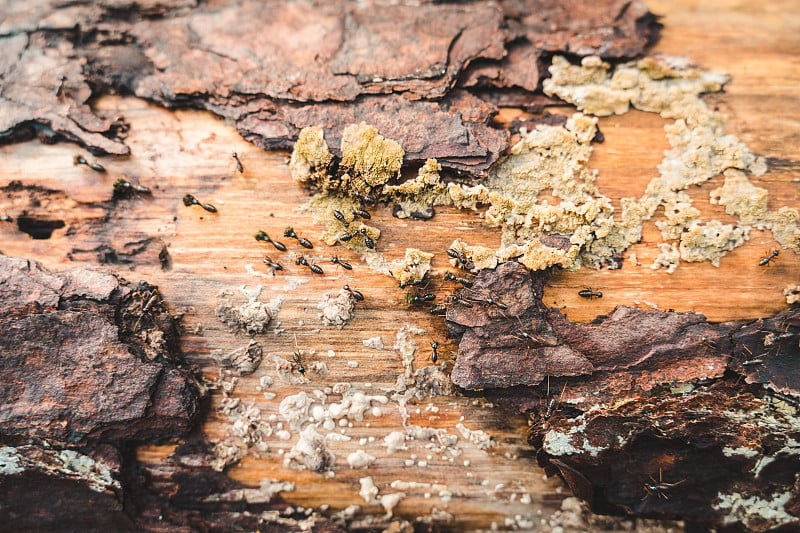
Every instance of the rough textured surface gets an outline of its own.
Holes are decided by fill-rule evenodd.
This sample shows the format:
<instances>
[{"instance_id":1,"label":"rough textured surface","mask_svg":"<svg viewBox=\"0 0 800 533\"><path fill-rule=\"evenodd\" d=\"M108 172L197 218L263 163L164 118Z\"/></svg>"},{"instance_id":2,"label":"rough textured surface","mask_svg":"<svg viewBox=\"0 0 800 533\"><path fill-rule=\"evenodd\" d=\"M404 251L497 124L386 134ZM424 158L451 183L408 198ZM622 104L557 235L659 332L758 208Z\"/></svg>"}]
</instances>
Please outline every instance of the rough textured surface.
<instances>
[{"instance_id":1,"label":"rough textured surface","mask_svg":"<svg viewBox=\"0 0 800 533\"><path fill-rule=\"evenodd\" d=\"M757 531L800 522L800 515L788 502L798 498L795 476L800 464L798 401L800 394L800 309L794 307L775 316L746 323L709 324L702 315L620 307L588 324L570 323L559 311L549 309L540 301L548 273L531 274L521 264L510 262L478 275L472 288L460 290L446 315L451 332L461 339L452 378L455 384L468 389L490 389L488 395L495 401L531 417L531 441L540 448L540 461L558 471L578 496L588 500L595 510L718 524L737 524Z\"/></svg>"},{"instance_id":2,"label":"rough textured surface","mask_svg":"<svg viewBox=\"0 0 800 533\"><path fill-rule=\"evenodd\" d=\"M156 288L145 283L128 288L111 274L91 269L77 269L54 275L29 260L0 256L0 352L0 379L3 383L0 416L0 434L10 438L37 438L55 442L79 442L98 439L116 441L174 437L188 429L198 411L199 391L191 371L181 368L174 320L167 313Z\"/></svg>"},{"instance_id":3,"label":"rough textured surface","mask_svg":"<svg viewBox=\"0 0 800 533\"><path fill-rule=\"evenodd\" d=\"M17 531L83 531L92 532L113 531L137 531L132 518L124 512L122 488L116 478L119 470L119 457L109 448L93 457L71 450L57 450L28 445L16 447L0 447L0 490L3 494L3 504L0 508L0 516L6 529Z\"/></svg>"},{"instance_id":4,"label":"rough textured surface","mask_svg":"<svg viewBox=\"0 0 800 533\"><path fill-rule=\"evenodd\" d=\"M127 154L124 121L96 115L87 104L90 98L109 89L132 94L169 106L201 107L234 121L243 136L264 148L289 147L302 127L321 124L334 139L345 125L365 120L407 147L409 162L437 158L443 166L481 175L505 146L505 135L488 124L495 108L485 103L488 113L476 114L463 107L463 101L476 97L451 91L462 76L465 86L488 85L519 88L529 93L538 89L541 76L537 63L542 55L556 51L616 58L637 56L657 37L659 25L642 3L611 0L598 4L575 0L566 5L548 1L472 2L464 5L434 2L389 4L346 2L244 2L145 4L122 1L104 5L93 4L57 5L43 0L14 7L2 24L0 73L5 81L0 100L0 138L15 139L37 134L45 141L63 138L81 143L95 153Z\"/></svg>"},{"instance_id":5,"label":"rough textured surface","mask_svg":"<svg viewBox=\"0 0 800 533\"><path fill-rule=\"evenodd\" d=\"M112 274L86 267L53 274L30 260L0 256L0 401L0 492L4 493L0 514L5 529L17 531L84 531L245 530L280 531L314 525L316 531L342 531L323 516L297 513L274 495L294 486L265 478L259 487L245 487L213 469L207 444L194 436L163 463L148 467L138 462L132 443L169 441L187 433L198 419L201 391L193 371L186 369L177 344L177 329L157 288L143 282L131 288ZM237 355L230 363L247 371L255 359Z\"/></svg>"}]
</instances>

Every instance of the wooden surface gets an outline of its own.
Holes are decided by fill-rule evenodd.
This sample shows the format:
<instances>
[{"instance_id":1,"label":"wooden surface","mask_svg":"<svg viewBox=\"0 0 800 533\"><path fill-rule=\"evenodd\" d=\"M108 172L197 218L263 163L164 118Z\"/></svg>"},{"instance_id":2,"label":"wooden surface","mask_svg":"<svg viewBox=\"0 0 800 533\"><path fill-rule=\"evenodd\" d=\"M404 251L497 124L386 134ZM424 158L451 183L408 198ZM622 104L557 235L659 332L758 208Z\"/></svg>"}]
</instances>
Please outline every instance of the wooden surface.
<instances>
[{"instance_id":1,"label":"wooden surface","mask_svg":"<svg viewBox=\"0 0 800 533\"><path fill-rule=\"evenodd\" d=\"M67 192L68 197L46 208L68 224L46 240L33 240L10 224L0 223L0 251L39 260L52 269L76 265L67 255L74 247L90 248L85 235L70 234L83 223L93 221L97 243L159 237L167 243L172 262L170 271L153 264L109 265L132 283L142 279L158 285L172 310L184 313L183 350L211 378L219 373L209 354L212 349L228 350L246 344L246 337L233 334L213 316L219 290L263 284L262 301L279 294L286 297L278 318L283 334L271 331L258 338L266 350L290 359L294 346L317 352L303 362L324 361L332 373L296 388L275 384L276 399L266 402L256 388L261 375L275 372L266 361L256 373L239 381L235 395L258 404L265 416L276 413L279 400L300 390L312 391L344 380L371 394L391 387L402 368L398 354L390 350L399 327L407 322L429 331L419 338L414 368L430 364L429 342L439 340L441 360L450 365L456 348L445 336L443 320L409 308L392 278L372 272L352 253L318 244L312 254L325 268L325 276L314 276L283 259L289 272L261 278L246 272L246 265L267 274L261 260L266 250L276 260L280 254L252 239L258 228L278 236L287 225L316 242L320 229L301 208L309 194L294 185L286 165L288 153L259 151L239 138L233 128L205 112L167 111L131 98L105 97L95 104L108 114L123 114L132 124L128 140L133 156L125 159L102 158L107 175L72 165L72 156L81 151L69 143L50 146L32 142L0 147L0 187L14 180ZM335 478L284 468L280 449L288 450L298 436L287 442L270 440L270 451L259 458L250 455L229 471L232 477L253 485L266 477L297 482L297 491L283 494L288 501L304 506L330 505L333 511L363 501L358 495L360 477L371 475L382 494L398 492L387 485L396 480L446 484L454 499L447 503L429 489L410 490L395 511L406 519L429 513L434 506L454 514L461 528L483 528L517 514L537 519L550 517L564 496L558 480L545 480L525 440L526 420L509 416L482 400L458 396L434 398L409 406L411 424L452 429L458 423L490 433L498 444L486 453L471 445L452 463L412 442L409 450L388 456L380 441L402 424L395 404L381 418L369 417L345 431L353 440L331 446L337 457ZM727 130L744 140L753 151L768 158L770 172L752 182L770 191L770 206L800 207L800 13L794 0L771 2L683 2L650 2L653 11L663 15L664 33L654 52L687 55L706 68L728 72L734 77L725 94L708 97L730 116ZM644 240L628 251L637 254L641 267L627 260L623 269L556 274L546 292L545 303L561 308L573 320L588 321L620 304L698 311L714 321L755 318L786 308L781 289L789 283L800 283L800 260L788 251L769 269L756 264L766 251L777 246L768 232L752 231L750 242L726 256L719 267L682 263L674 274L648 268L658 252L653 243L660 237L652 222L645 227ZM600 190L614 199L639 193L654 175L667 145L662 128L668 122L652 114L634 112L599 120L606 142L596 146L590 166L599 169ZM430 222L399 220L385 206L374 212L373 223L383 231L377 249L390 260L401 257L409 245L435 253L435 273L449 268L444 251L457 236L472 244L497 245L500 237L474 213L441 208ZM341 330L320 327L315 305L323 293L347 283L363 292L367 299L358 305L355 319ZM154 188L152 196L120 203L104 221L105 210L90 203L109 200L117 176ZM722 184L719 177L690 192L705 216L729 220L719 208L708 203L708 191ZM369 470L350 470L343 459L358 448L379 457ZM217 215L181 205L181 197L188 192L219 207ZM213 413L203 428L210 438L222 438L228 423ZM156 462L170 453L171 446L148 446L139 451L140 459ZM354 264L352 273L333 267L326 259L336 254ZM388 348L380 352L363 346L360 340L379 335ZM587 287L603 291L604 298L590 301L579 298L576 291ZM238 176L230 152L238 151L247 171ZM0 198L0 214L15 215L19 208ZM413 453L429 466L404 466ZM303 281L296 289L286 290L289 278ZM520 494L531 493L532 503L520 503ZM500 117L508 119L519 113L506 109ZM359 439L372 436L377 440L360 446ZM381 508L365 506L367 511L381 513Z\"/></svg>"}]
</instances>

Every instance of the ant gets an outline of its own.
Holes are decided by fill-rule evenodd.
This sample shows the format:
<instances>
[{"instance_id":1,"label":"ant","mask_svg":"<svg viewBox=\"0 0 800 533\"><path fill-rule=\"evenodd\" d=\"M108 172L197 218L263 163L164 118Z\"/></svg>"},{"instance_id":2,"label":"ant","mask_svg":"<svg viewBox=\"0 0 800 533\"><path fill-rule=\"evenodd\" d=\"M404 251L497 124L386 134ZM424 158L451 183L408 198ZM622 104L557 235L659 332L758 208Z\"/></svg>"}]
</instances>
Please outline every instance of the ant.
<instances>
[{"instance_id":1,"label":"ant","mask_svg":"<svg viewBox=\"0 0 800 533\"><path fill-rule=\"evenodd\" d=\"M431 356L431 360L434 364L437 363L438 359L438 353L437 351L439 346L438 341L435 341L431 343L432 352Z\"/></svg>"},{"instance_id":2,"label":"ant","mask_svg":"<svg viewBox=\"0 0 800 533\"><path fill-rule=\"evenodd\" d=\"M244 168L242 163L238 156L237 152L232 152L232 158L235 160L238 172L240 173L244 173Z\"/></svg>"},{"instance_id":3,"label":"ant","mask_svg":"<svg viewBox=\"0 0 800 533\"><path fill-rule=\"evenodd\" d=\"M295 232L292 227L287 227L284 231L284 236L288 238L293 238L297 240L300 245L308 249L313 249L313 245L311 242L304 238L299 237Z\"/></svg>"},{"instance_id":4,"label":"ant","mask_svg":"<svg viewBox=\"0 0 800 533\"><path fill-rule=\"evenodd\" d=\"M262 231L258 231L255 235L255 239L258 241L270 243L277 249L282 252L287 250L285 245L277 241L272 240L266 232Z\"/></svg>"},{"instance_id":5,"label":"ant","mask_svg":"<svg viewBox=\"0 0 800 533\"><path fill-rule=\"evenodd\" d=\"M447 310L447 306L443 305L442 305L431 308L428 312L432 315L438 316L442 316L445 315Z\"/></svg>"},{"instance_id":6,"label":"ant","mask_svg":"<svg viewBox=\"0 0 800 533\"><path fill-rule=\"evenodd\" d=\"M182 200L184 205L188 207L194 205L198 205L208 212L215 213L217 212L217 208L211 204L207 203L202 203L198 200L191 194L186 194Z\"/></svg>"},{"instance_id":7,"label":"ant","mask_svg":"<svg viewBox=\"0 0 800 533\"><path fill-rule=\"evenodd\" d=\"M451 296L451 303L459 303L464 306L469 308L473 308L474 306L471 302L455 294Z\"/></svg>"},{"instance_id":8,"label":"ant","mask_svg":"<svg viewBox=\"0 0 800 533\"><path fill-rule=\"evenodd\" d=\"M362 227L361 230L360 230L363 236L365 246L370 249L374 249L375 247L375 243L373 239L367 234L367 232L366 228Z\"/></svg>"},{"instance_id":9,"label":"ant","mask_svg":"<svg viewBox=\"0 0 800 533\"><path fill-rule=\"evenodd\" d=\"M459 283L463 286L469 288L473 287L473 281L462 277L459 277L450 272L445 272L443 279L446 281L453 281Z\"/></svg>"},{"instance_id":10,"label":"ant","mask_svg":"<svg viewBox=\"0 0 800 533\"><path fill-rule=\"evenodd\" d=\"M301 375L305 375L305 368L302 364L299 353L296 350L293 354L293 358L296 364L297 364L297 368Z\"/></svg>"},{"instance_id":11,"label":"ant","mask_svg":"<svg viewBox=\"0 0 800 533\"><path fill-rule=\"evenodd\" d=\"M154 305L158 302L161 298L160 294L157 288L154 288L147 301L142 307L139 318L134 326L133 330L134 332L138 330L143 317L150 309Z\"/></svg>"},{"instance_id":12,"label":"ant","mask_svg":"<svg viewBox=\"0 0 800 533\"><path fill-rule=\"evenodd\" d=\"M100 164L96 162L89 163L81 154L76 154L73 158L74 165L83 165L87 166L96 172L105 173L106 171L105 167Z\"/></svg>"},{"instance_id":13,"label":"ant","mask_svg":"<svg viewBox=\"0 0 800 533\"><path fill-rule=\"evenodd\" d=\"M331 263L336 264L347 270L352 270L352 266L348 263L342 260L337 257L334 257L330 258Z\"/></svg>"},{"instance_id":14,"label":"ant","mask_svg":"<svg viewBox=\"0 0 800 533\"><path fill-rule=\"evenodd\" d=\"M489 297L483 298L471 297L473 298L468 298L471 302L476 303L480 302L484 303L488 305L493 305L503 310L507 310L508 306ZM462 302L463 304L463 299Z\"/></svg>"},{"instance_id":15,"label":"ant","mask_svg":"<svg viewBox=\"0 0 800 533\"><path fill-rule=\"evenodd\" d=\"M262 260L266 265L270 267L275 271L279 271L284 270L284 267L280 264L272 261L270 257L266 257Z\"/></svg>"},{"instance_id":16,"label":"ant","mask_svg":"<svg viewBox=\"0 0 800 533\"><path fill-rule=\"evenodd\" d=\"M405 282L399 284L399 288L404 288L410 286L422 286L427 287L430 281L427 271L422 278L416 280L412 278Z\"/></svg>"},{"instance_id":17,"label":"ant","mask_svg":"<svg viewBox=\"0 0 800 533\"><path fill-rule=\"evenodd\" d=\"M305 375L306 370L301 361L299 347L298 347L296 335L294 337L296 350L293 353L293 359L297 366L298 371L301 375Z\"/></svg>"},{"instance_id":18,"label":"ant","mask_svg":"<svg viewBox=\"0 0 800 533\"><path fill-rule=\"evenodd\" d=\"M361 202L366 205L374 206L376 204L376 200L372 196L365 194L359 194L357 193L353 196Z\"/></svg>"},{"instance_id":19,"label":"ant","mask_svg":"<svg viewBox=\"0 0 800 533\"><path fill-rule=\"evenodd\" d=\"M357 236L359 234L360 233L358 231L350 232L342 234L338 238L338 240L344 242L350 241L353 237Z\"/></svg>"},{"instance_id":20,"label":"ant","mask_svg":"<svg viewBox=\"0 0 800 533\"><path fill-rule=\"evenodd\" d=\"M322 275L324 272L322 268L317 265L309 263L302 254L296 261L297 264L308 267L314 273Z\"/></svg>"},{"instance_id":21,"label":"ant","mask_svg":"<svg viewBox=\"0 0 800 533\"><path fill-rule=\"evenodd\" d=\"M780 253L780 250L777 249L773 250L767 255L759 261L758 265L761 266L767 266L771 263L770 262L777 258Z\"/></svg>"},{"instance_id":22,"label":"ant","mask_svg":"<svg viewBox=\"0 0 800 533\"><path fill-rule=\"evenodd\" d=\"M673 488L685 482L685 479L672 483L667 483L662 481L662 473L660 468L659 470L659 479L657 482L651 474L649 477L652 483L645 483L643 488L646 493L642 500L643 501L649 497L654 495L663 500L669 500L668 492Z\"/></svg>"},{"instance_id":23,"label":"ant","mask_svg":"<svg viewBox=\"0 0 800 533\"><path fill-rule=\"evenodd\" d=\"M64 84L67 79L67 77L63 75L62 75L60 76L59 77L59 82L56 89L55 96L57 97L61 97L63 93L64 85Z\"/></svg>"},{"instance_id":24,"label":"ant","mask_svg":"<svg viewBox=\"0 0 800 533\"><path fill-rule=\"evenodd\" d=\"M450 257L455 259L464 266L468 261L468 260L465 254L454 249L450 248L445 251Z\"/></svg>"},{"instance_id":25,"label":"ant","mask_svg":"<svg viewBox=\"0 0 800 533\"><path fill-rule=\"evenodd\" d=\"M371 219L371 216L367 211L358 209L354 209L350 212L352 213L354 217L359 217L363 219Z\"/></svg>"},{"instance_id":26,"label":"ant","mask_svg":"<svg viewBox=\"0 0 800 533\"><path fill-rule=\"evenodd\" d=\"M363 301L364 300L364 296L361 292L356 290L349 287L349 285L345 285L344 284L343 289L351 294L355 300L359 301Z\"/></svg>"},{"instance_id":27,"label":"ant","mask_svg":"<svg viewBox=\"0 0 800 533\"><path fill-rule=\"evenodd\" d=\"M437 296L434 294L415 295L407 294L405 299L407 304L414 305L420 305L426 303L433 302Z\"/></svg>"},{"instance_id":28,"label":"ant","mask_svg":"<svg viewBox=\"0 0 800 533\"><path fill-rule=\"evenodd\" d=\"M562 401L564 393L566 389L567 383L565 383L558 401L557 402L555 398L551 398L544 416L544 420L549 420L553 414L556 403L560 403ZM549 377L548 375L548 395L549 393Z\"/></svg>"},{"instance_id":29,"label":"ant","mask_svg":"<svg viewBox=\"0 0 800 533\"><path fill-rule=\"evenodd\" d=\"M333 216L343 224L345 228L349 228L350 222L346 220L345 216L341 211L337 210L333 210Z\"/></svg>"},{"instance_id":30,"label":"ant","mask_svg":"<svg viewBox=\"0 0 800 533\"><path fill-rule=\"evenodd\" d=\"M119 178L113 182L113 196L117 198L130 198L134 193L149 194L153 193L148 187L132 184L123 178Z\"/></svg>"},{"instance_id":31,"label":"ant","mask_svg":"<svg viewBox=\"0 0 800 533\"><path fill-rule=\"evenodd\" d=\"M603 298L603 293L601 292L586 288L588 289L579 290L578 295L584 298L592 299L597 298Z\"/></svg>"}]
</instances>

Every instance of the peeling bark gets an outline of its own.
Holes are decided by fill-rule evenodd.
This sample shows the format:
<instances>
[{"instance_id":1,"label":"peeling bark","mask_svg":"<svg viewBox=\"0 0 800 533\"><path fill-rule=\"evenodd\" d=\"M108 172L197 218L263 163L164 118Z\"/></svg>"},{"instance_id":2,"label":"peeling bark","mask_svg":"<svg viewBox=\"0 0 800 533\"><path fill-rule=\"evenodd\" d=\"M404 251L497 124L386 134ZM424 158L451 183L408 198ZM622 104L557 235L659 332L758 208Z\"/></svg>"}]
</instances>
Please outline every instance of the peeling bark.
<instances>
[{"instance_id":1,"label":"peeling bark","mask_svg":"<svg viewBox=\"0 0 800 533\"><path fill-rule=\"evenodd\" d=\"M124 142L125 125L110 117L100 117L87 105L91 98L109 90L133 94L168 107L204 108L235 122L242 136L264 148L290 148L302 127L322 125L328 139L335 138L347 124L363 121L374 125L385 135L402 143L412 166L434 157L446 168L481 176L506 146L506 134L490 124L497 108L472 96L453 91L454 87L514 88L532 103L543 98L539 87L543 73L538 64L543 55L557 52L617 58L639 56L657 37L659 25L642 3L617 0L556 2L529 1L401 4L396 5L350 2L224 2L198 5L194 2L125 2L59 5L43 0L14 8L0 24L0 77L4 80L0 101L0 139L11 141L35 135L48 142L64 139L82 144L95 153L126 155L130 150Z\"/></svg>"},{"instance_id":2,"label":"peeling bark","mask_svg":"<svg viewBox=\"0 0 800 533\"><path fill-rule=\"evenodd\" d=\"M344 527L316 514L310 516L296 512L276 494L290 487L286 484L263 479L260 487L247 487L214 470L208 463L210 454L207 444L195 435L183 442L169 459L151 465L137 461L135 443L174 441L191 431L199 418L201 391L193 371L186 367L178 346L176 325L156 287L143 282L131 287L112 274L84 267L53 274L35 262L0 255L0 484L2 529L12 531L286 531L313 525L315 531L345 531Z\"/></svg>"},{"instance_id":3,"label":"peeling bark","mask_svg":"<svg viewBox=\"0 0 800 533\"><path fill-rule=\"evenodd\" d=\"M76 269L54 275L31 261L0 256L0 354L0 379L3 383L0 416L0 435L9 439L35 438L60 443L78 443L97 440L112 442L172 438L188 430L198 413L199 392L192 373L184 367L177 343L177 330L155 287L142 283L134 287L126 287L113 275L91 269Z\"/></svg>"},{"instance_id":4,"label":"peeling bark","mask_svg":"<svg viewBox=\"0 0 800 533\"><path fill-rule=\"evenodd\" d=\"M771 317L749 322L708 323L704 315L619 307L587 324L572 323L558 311L546 307L541 300L548 272L531 272L513 261L478 275L471 289L461 289L445 316L451 333L461 340L452 378L455 384L468 389L485 389L492 400L515 411L528 414L531 421L530 441L538 447L541 462L559 472L576 494L590 502L596 511L679 519L712 524L735 524L758 531L800 523L797 511L797 473L800 469L800 309L796 306Z\"/></svg>"}]
</instances>

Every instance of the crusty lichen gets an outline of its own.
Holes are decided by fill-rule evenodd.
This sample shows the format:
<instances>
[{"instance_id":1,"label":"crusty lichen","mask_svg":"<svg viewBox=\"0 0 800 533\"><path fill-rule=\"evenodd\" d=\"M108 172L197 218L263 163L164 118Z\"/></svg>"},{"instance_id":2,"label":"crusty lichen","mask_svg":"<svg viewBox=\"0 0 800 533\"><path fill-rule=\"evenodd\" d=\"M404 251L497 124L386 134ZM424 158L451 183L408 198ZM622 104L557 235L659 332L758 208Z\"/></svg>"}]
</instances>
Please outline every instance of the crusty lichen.
<instances>
[{"instance_id":1,"label":"crusty lichen","mask_svg":"<svg viewBox=\"0 0 800 533\"><path fill-rule=\"evenodd\" d=\"M300 183L315 183L319 188L326 190L330 187L328 168L333 158L324 139L323 129L319 127L309 127L301 130L292 153L289 165L291 173L295 180Z\"/></svg>"},{"instance_id":2,"label":"crusty lichen","mask_svg":"<svg viewBox=\"0 0 800 533\"><path fill-rule=\"evenodd\" d=\"M441 165L434 159L428 159L424 165L419 169L416 177L396 185L388 184L383 187L381 194L383 199L395 202L394 215L399 218L431 218L433 214L433 206L440 205L447 203L447 187L440 179Z\"/></svg>"},{"instance_id":3,"label":"crusty lichen","mask_svg":"<svg viewBox=\"0 0 800 533\"><path fill-rule=\"evenodd\" d=\"M720 91L729 78L723 74L704 71L694 67L685 58L655 56L617 66L612 74L610 65L597 56L583 57L580 66L573 65L563 56L555 56L550 70L551 76L543 81L544 92L549 95L555 95L575 105L578 109L597 116L627 113L631 106L639 110L659 113L666 118L681 118L686 116L686 107L693 107L699 94Z\"/></svg>"},{"instance_id":4,"label":"crusty lichen","mask_svg":"<svg viewBox=\"0 0 800 533\"><path fill-rule=\"evenodd\" d=\"M256 301L261 291L261 285L254 291L247 291L240 289L241 293L247 297L249 301L238 306L234 306L230 299L220 300L214 312L220 320L234 330L246 332L251 335L265 332L272 319L277 315L283 300L280 296L272 299L267 303Z\"/></svg>"},{"instance_id":5,"label":"crusty lichen","mask_svg":"<svg viewBox=\"0 0 800 533\"><path fill-rule=\"evenodd\" d=\"M450 262L454 266L460 267L473 272L488 268L495 268L498 264L498 258L494 249L483 246L471 246L459 238L451 243L449 249L463 255L468 260L466 264L462 264L457 258L451 258Z\"/></svg>"},{"instance_id":6,"label":"crusty lichen","mask_svg":"<svg viewBox=\"0 0 800 533\"><path fill-rule=\"evenodd\" d=\"M330 158L320 129L314 129L303 135L293 172L297 180L312 184L336 198L317 198L311 203L320 220L328 223L323 240L334 245L346 229L359 231L362 223L356 220L349 229L332 217L333 209L349 214L358 195L369 194L379 201L396 202L396 216L432 216L434 205L449 205L474 210L485 208L485 222L501 228L501 245L482 261L471 258L474 269L488 268L513 257L534 270L555 266L573 270L583 266L601 268L642 238L642 225L663 210L656 221L664 242L658 244L662 251L652 266L673 271L681 261L708 261L717 267L723 255L746 242L751 228L770 229L781 246L800 254L800 211L791 208L767 209L767 191L753 186L746 174L761 175L767 171L764 159L753 154L741 140L724 132L726 117L710 108L701 97L704 93L717 92L729 81L726 75L702 70L681 58L654 56L612 67L597 56L585 57L578 66L556 55L543 86L546 93L564 99L586 113L601 116L626 113L631 107L675 120L664 128L670 147L641 198L621 198L619 213L595 185L597 171L588 167L597 130L597 119L577 112L563 126L537 125L533 131L521 130L520 139L491 170L485 183L471 186L442 182L438 163L429 159L414 179L399 182L403 149L366 124L348 126L342 142L343 157L338 176L317 176L317 170ZM685 190L724 173L725 185L710 192L710 200L740 220L732 224L702 219ZM550 235L568 239L570 245L554 247L543 240ZM362 239L357 236L344 244L361 247Z\"/></svg>"},{"instance_id":7,"label":"crusty lichen","mask_svg":"<svg viewBox=\"0 0 800 533\"><path fill-rule=\"evenodd\" d=\"M317 307L320 310L319 317L324 325L336 327L342 329L353 316L355 304L355 299L350 292L343 289L335 292L329 291L324 294Z\"/></svg>"},{"instance_id":8,"label":"crusty lichen","mask_svg":"<svg viewBox=\"0 0 800 533\"><path fill-rule=\"evenodd\" d=\"M544 81L545 92L575 104L580 110L599 116L625 113L632 107L676 120L665 128L670 147L642 198L621 198L622 211L615 213L610 201L595 187L596 172L588 168L597 120L577 113L563 126L538 125L532 132L522 130L521 139L491 171L485 186L466 187L451 184L447 190L454 205L473 209L487 204L486 221L503 229L502 244L497 254L502 259L515 257L528 267L538 269L556 265L572 270L582 265L598 268L642 238L642 222L653 218L662 206L665 216L655 222L665 242L659 244L662 252L652 266L673 271L681 261L708 261L717 266L727 252L745 243L752 227L771 229L782 246L800 252L797 209L784 208L769 212L766 192L751 185L745 172L760 175L766 171L765 160L751 153L737 137L724 134L725 116L710 109L701 98L702 93L719 91L727 80L725 75L703 71L678 58L652 57L612 68L598 57L585 57L578 66L557 55L550 69L551 77ZM711 202L725 206L728 213L740 218L737 224L724 224L715 220L702 220L685 189L692 185L699 185L724 171L726 178L724 187L711 192ZM538 241L545 235L567 236L574 248L552 248ZM561 201L554 205L538 197L545 191Z\"/></svg>"},{"instance_id":9,"label":"crusty lichen","mask_svg":"<svg viewBox=\"0 0 800 533\"><path fill-rule=\"evenodd\" d=\"M362 122L358 125L350 125L344 128L341 141L342 157L341 166L350 180L349 184L343 176L344 189L352 192L365 194L399 176L405 152L397 142L382 136L378 133L377 129Z\"/></svg>"},{"instance_id":10,"label":"crusty lichen","mask_svg":"<svg viewBox=\"0 0 800 533\"><path fill-rule=\"evenodd\" d=\"M575 268L580 265L579 252L600 236L610 236L613 225L613 208L610 200L599 192L595 184L596 172L586 166L591 154L591 140L595 137L597 119L576 113L562 126L539 125L532 131L521 130L521 140L510 149L510 153L493 167L485 186L469 187L452 184L448 187L448 194L453 204L459 207L472 208L488 204L485 218L487 222L502 229L501 246L492 262L474 260L476 269L496 267L498 257L505 259L516 257L527 266L538 269L556 265L566 268ZM567 248L553 248L538 241L545 235L565 235L572 245ZM551 206L548 200L540 200L540 194L547 190L562 202ZM608 257L617 252L616 248L606 246ZM463 245L453 246L460 252ZM598 246L594 251L601 252Z\"/></svg>"},{"instance_id":11,"label":"crusty lichen","mask_svg":"<svg viewBox=\"0 0 800 533\"><path fill-rule=\"evenodd\" d=\"M31 445L24 445L17 447L4 446L0 448L0 475L9 476L30 470L56 477L76 480L83 483L95 492L117 492L121 491L121 485L114 477L115 473L110 465L73 450L62 450L43 448Z\"/></svg>"},{"instance_id":12,"label":"crusty lichen","mask_svg":"<svg viewBox=\"0 0 800 533\"><path fill-rule=\"evenodd\" d=\"M787 304L800 303L800 284L792 284L787 286L783 290L783 294L786 298Z\"/></svg>"},{"instance_id":13,"label":"crusty lichen","mask_svg":"<svg viewBox=\"0 0 800 533\"><path fill-rule=\"evenodd\" d=\"M405 286L411 284L422 281L430 270L431 264L434 254L422 251L415 248L407 248L403 259L393 260L389 265L389 269L392 276L398 281L401 286Z\"/></svg>"}]
</instances>

